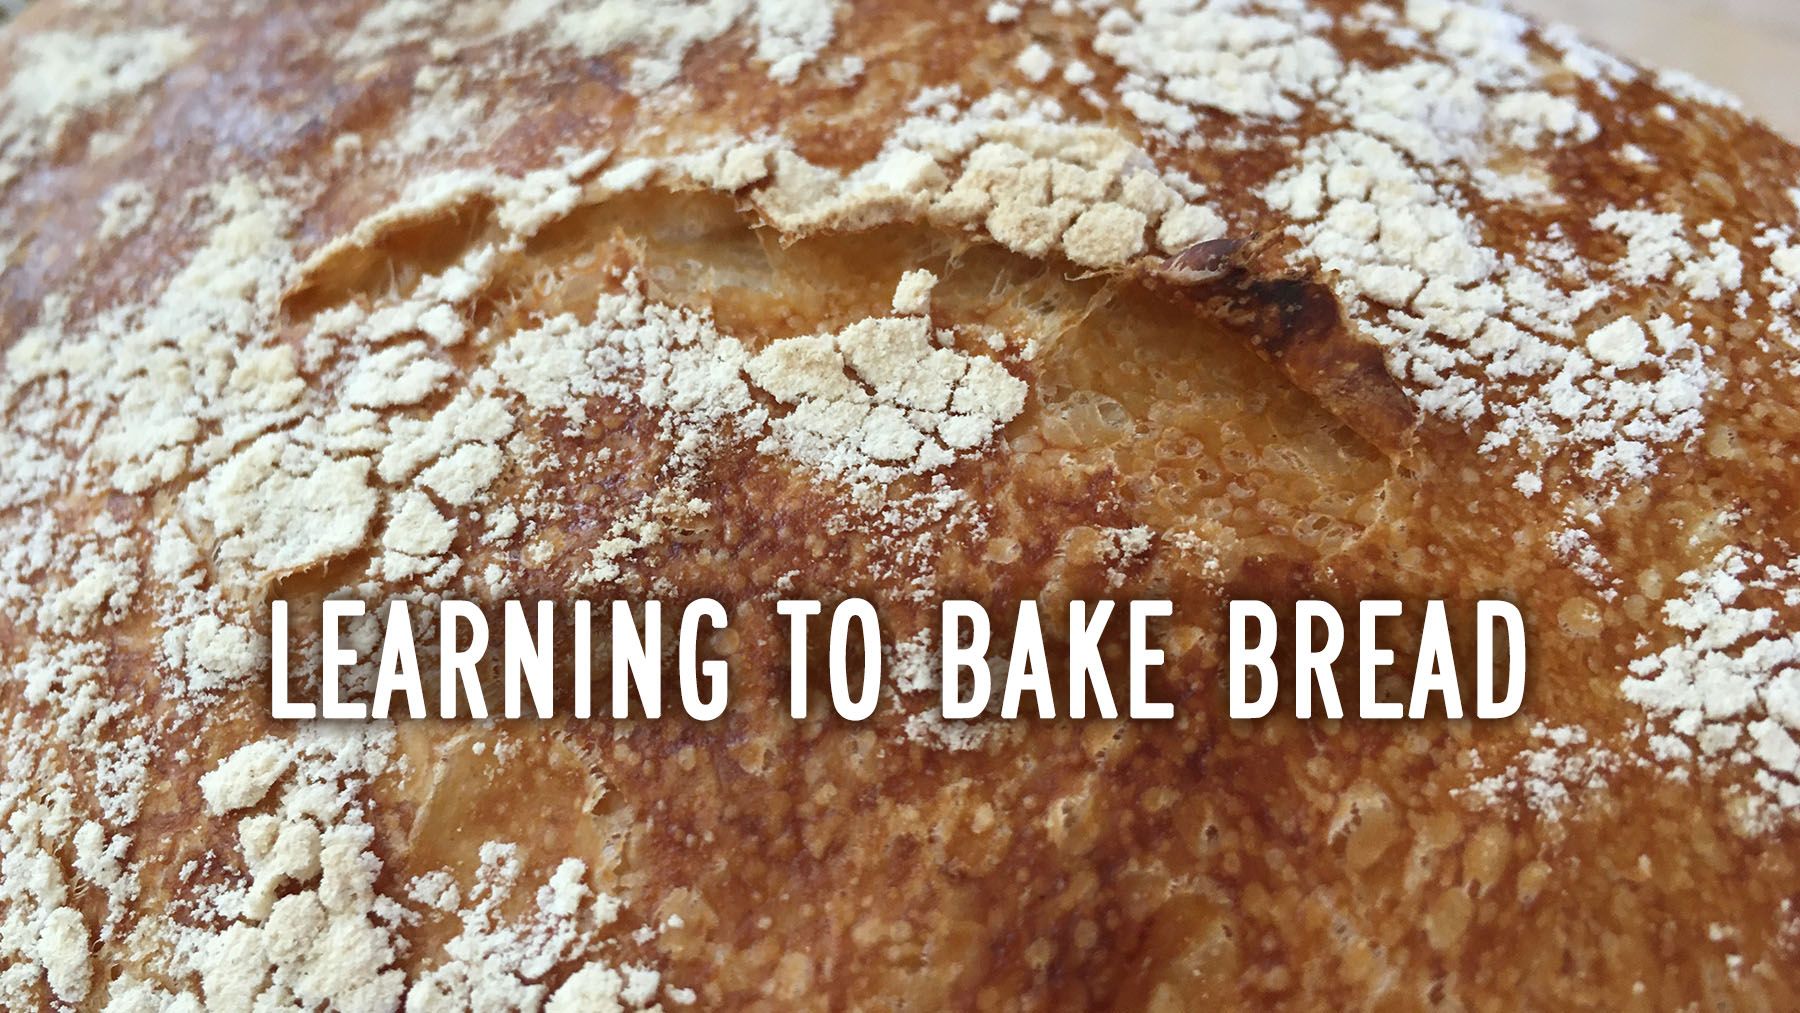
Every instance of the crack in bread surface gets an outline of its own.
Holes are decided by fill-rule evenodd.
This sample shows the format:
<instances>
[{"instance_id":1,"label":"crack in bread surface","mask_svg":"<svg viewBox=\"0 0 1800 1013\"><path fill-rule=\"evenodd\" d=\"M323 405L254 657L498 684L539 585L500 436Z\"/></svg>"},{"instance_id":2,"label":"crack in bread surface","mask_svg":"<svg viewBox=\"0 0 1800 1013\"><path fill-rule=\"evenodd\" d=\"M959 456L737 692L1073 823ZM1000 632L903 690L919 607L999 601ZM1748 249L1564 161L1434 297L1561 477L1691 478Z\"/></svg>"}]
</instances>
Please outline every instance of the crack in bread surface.
<instances>
[{"instance_id":1,"label":"crack in bread surface","mask_svg":"<svg viewBox=\"0 0 1800 1013\"><path fill-rule=\"evenodd\" d=\"M1121 282L1085 277L1071 264L1041 263L946 233L906 226L782 241L723 195L653 192L621 195L578 209L538 233L504 265L466 313L474 326L491 328L482 344L503 342L508 331L565 313L589 314L594 300L628 271L651 300L704 313L754 352L781 336L830 330L886 311L896 277L916 268L936 272L932 314L937 327L995 331L1031 348L1034 395L1025 415L1006 432L1007 454L1034 457L1032 466L1108 477L1158 530L1198 524L1230 532L1240 557L1304 552L1321 558L1346 545L1371 521L1392 464L1317 406L1222 323ZM407 289L389 277L445 267L492 235L492 224L461 209L436 220L417 222L342 253L297 286L310 309L288 309L302 320L323 306Z\"/></svg>"}]
</instances>

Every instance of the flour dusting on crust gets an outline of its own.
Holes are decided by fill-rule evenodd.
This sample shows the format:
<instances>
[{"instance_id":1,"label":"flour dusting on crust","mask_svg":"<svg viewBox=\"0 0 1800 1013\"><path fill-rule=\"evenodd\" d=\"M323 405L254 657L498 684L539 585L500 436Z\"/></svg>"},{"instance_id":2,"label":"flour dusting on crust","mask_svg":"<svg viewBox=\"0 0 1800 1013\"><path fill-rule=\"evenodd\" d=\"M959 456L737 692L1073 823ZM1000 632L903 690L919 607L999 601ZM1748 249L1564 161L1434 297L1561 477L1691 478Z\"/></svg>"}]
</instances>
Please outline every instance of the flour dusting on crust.
<instances>
[{"instance_id":1,"label":"flour dusting on crust","mask_svg":"<svg viewBox=\"0 0 1800 1013\"><path fill-rule=\"evenodd\" d=\"M948 1004L952 954L983 953L1022 990L1089 980L1117 1001L1120 943L1206 926L1148 1002L1225 989L1291 1004L1293 942L1369 1004L1405 1002L1393 982L1432 979L1435 1003L1501 961L1462 959L1477 901L1593 928L1557 841L1605 823L1612 796L1728 808L1737 862L1800 814L1800 587L1786 486L1796 438L1785 393L1800 370L1800 157L1698 81L1637 68L1494 6L1437 0L1347 5L1285 0L1027 0L940 11L933 37L910 8L816 0L391 0L336 9L111 12L41 0L30 25L0 36L0 731L0 1004L9 1008L551 1010L802 1004L856 974ZM1522 723L1491 736L1370 745L1366 728L1267 742L1188 716L1167 735L1095 725L1027 732L941 719L925 627L892 631L898 714L889 726L663 740L641 727L279 726L263 714L270 598L337 595L418 603L512 593L691 593L696 572L752 580L770 597L829 578L884 588L900 610L951 592L1067 596L1080 587L1212 598L1259 579L1335 593L1452 587L1527 596L1552 698L1606 719ZM667 874L713 883L768 864L789 877L750 914ZM1392 392L1407 438L1373 446L1358 398ZM1215 653L1217 636L1191 623L1170 632L1174 667ZM1068 870L1066 891L1021 891L1009 865ZM1422 910L1424 931L1382 940L1371 919ZM1291 532L1268 520L1284 495L1319 505ZM1254 769L1279 789L1247 811L1236 774ZM1745 932L1775 967L1800 933ZM376 626L359 625L353 686L367 684ZM1174 677L1187 706L1210 692L1198 661ZM1272 956L1242 981L1203 974L1248 964L1248 939ZM778 942L830 929L832 956ZM319 637L300 631L294 667L317 663ZM1150 886L1119 904L1118 869ZM791 890L808 925L778 924ZM1552 932L1498 942L1564 946Z\"/></svg>"}]
</instances>

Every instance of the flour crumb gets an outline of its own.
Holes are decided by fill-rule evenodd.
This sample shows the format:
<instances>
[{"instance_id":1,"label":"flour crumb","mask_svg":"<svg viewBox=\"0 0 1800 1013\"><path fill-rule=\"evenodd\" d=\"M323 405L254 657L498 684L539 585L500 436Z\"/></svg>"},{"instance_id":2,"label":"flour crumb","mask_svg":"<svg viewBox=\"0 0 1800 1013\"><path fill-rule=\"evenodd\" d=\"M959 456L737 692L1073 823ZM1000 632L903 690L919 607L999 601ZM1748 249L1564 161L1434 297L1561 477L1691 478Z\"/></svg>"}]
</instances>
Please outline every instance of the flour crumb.
<instances>
[{"instance_id":1,"label":"flour crumb","mask_svg":"<svg viewBox=\"0 0 1800 1013\"><path fill-rule=\"evenodd\" d=\"M931 305L931 293L938 280L936 275L926 270L912 270L903 275L896 289L893 300L893 310L898 315L919 315L928 313Z\"/></svg>"},{"instance_id":2,"label":"flour crumb","mask_svg":"<svg viewBox=\"0 0 1800 1013\"><path fill-rule=\"evenodd\" d=\"M1636 321L1629 318L1621 318L1587 335L1586 344L1587 351L1600 363L1624 369L1629 369L1643 362L1649 343L1643 328Z\"/></svg>"},{"instance_id":3,"label":"flour crumb","mask_svg":"<svg viewBox=\"0 0 1800 1013\"><path fill-rule=\"evenodd\" d=\"M271 786L284 775L294 761L290 746L280 740L268 738L241 747L214 769L201 777L200 788L209 810L215 815L225 815L233 811L254 805L261 801Z\"/></svg>"},{"instance_id":4,"label":"flour crumb","mask_svg":"<svg viewBox=\"0 0 1800 1013\"><path fill-rule=\"evenodd\" d=\"M154 195L145 184L135 181L128 181L114 186L107 191L100 203L101 220L98 236L102 241L113 242L126 238L142 228L149 220L155 209Z\"/></svg>"},{"instance_id":5,"label":"flour crumb","mask_svg":"<svg viewBox=\"0 0 1800 1013\"><path fill-rule=\"evenodd\" d=\"M1117 203L1100 203L1089 207L1078 216L1063 238L1066 253L1072 261L1083 266L1097 268L1118 266L1144 251L1148 218L1142 211Z\"/></svg>"},{"instance_id":6,"label":"flour crumb","mask_svg":"<svg viewBox=\"0 0 1800 1013\"><path fill-rule=\"evenodd\" d=\"M1054 58L1046 48L1039 44L1033 43L1019 53L1014 62L1015 68L1028 80L1034 83L1040 83L1046 80L1055 67Z\"/></svg>"},{"instance_id":7,"label":"flour crumb","mask_svg":"<svg viewBox=\"0 0 1800 1013\"><path fill-rule=\"evenodd\" d=\"M90 970L88 933L79 911L67 906L57 908L46 917L38 938L38 950L50 989L57 999L70 1004L78 1004L86 998L90 987Z\"/></svg>"}]
</instances>

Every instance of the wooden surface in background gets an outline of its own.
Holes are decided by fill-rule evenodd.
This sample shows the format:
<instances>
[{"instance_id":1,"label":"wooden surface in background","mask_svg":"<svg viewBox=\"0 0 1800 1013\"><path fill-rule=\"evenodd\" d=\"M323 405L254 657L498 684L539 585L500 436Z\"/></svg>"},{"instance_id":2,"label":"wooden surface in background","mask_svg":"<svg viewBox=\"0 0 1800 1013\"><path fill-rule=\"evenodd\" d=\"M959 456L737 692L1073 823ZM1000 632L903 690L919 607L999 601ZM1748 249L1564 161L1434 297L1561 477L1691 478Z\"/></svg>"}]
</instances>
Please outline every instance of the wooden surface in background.
<instances>
[{"instance_id":1,"label":"wooden surface in background","mask_svg":"<svg viewBox=\"0 0 1800 1013\"><path fill-rule=\"evenodd\" d=\"M1510 0L1514 6L1544 19L1565 21L1616 52L1651 66L1680 68L1740 96L1750 111L1793 139L1800 139L1800 0Z\"/></svg>"}]
</instances>

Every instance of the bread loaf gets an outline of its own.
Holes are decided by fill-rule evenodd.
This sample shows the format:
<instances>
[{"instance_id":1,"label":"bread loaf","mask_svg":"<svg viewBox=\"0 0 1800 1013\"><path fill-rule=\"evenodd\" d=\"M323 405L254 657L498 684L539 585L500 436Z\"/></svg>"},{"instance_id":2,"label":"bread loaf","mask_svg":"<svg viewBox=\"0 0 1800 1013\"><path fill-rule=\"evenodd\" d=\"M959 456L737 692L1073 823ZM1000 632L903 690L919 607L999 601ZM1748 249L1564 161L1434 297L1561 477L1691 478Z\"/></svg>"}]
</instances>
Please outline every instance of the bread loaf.
<instances>
[{"instance_id":1,"label":"bread loaf","mask_svg":"<svg viewBox=\"0 0 1800 1013\"><path fill-rule=\"evenodd\" d=\"M1797 1008L1800 876L1800 520L1796 504L1800 152L1703 83L1630 65L1561 31L1471 2L1304 0L357 0L288 4L40 0L0 34L0 1008L222 1010ZM270 716L271 603L694 599L728 605L732 704L718 720L285 722ZM1226 601L1513 601L1529 630L1529 686L1507 721L1234 720L1226 716ZM1172 720L948 721L937 711L939 601L1170 600L1152 691ZM887 645L881 705L867 721L788 716L788 642L774 600L874 601ZM317 630L297 625L294 668L320 657Z\"/></svg>"}]
</instances>

